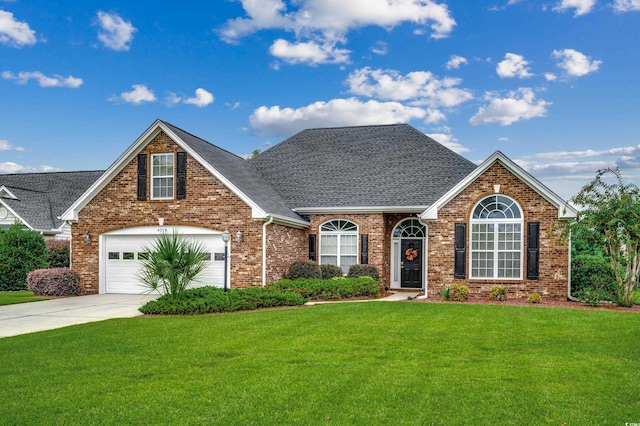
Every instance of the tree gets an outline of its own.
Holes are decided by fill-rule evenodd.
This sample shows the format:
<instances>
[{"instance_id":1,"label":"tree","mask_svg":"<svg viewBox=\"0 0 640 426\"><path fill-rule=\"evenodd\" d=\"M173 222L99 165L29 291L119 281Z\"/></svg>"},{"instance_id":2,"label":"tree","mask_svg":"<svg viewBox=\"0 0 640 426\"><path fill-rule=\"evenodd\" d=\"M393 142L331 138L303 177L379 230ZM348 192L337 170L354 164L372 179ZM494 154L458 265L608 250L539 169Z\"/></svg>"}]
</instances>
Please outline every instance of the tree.
<instances>
[{"instance_id":1,"label":"tree","mask_svg":"<svg viewBox=\"0 0 640 426\"><path fill-rule=\"evenodd\" d=\"M143 261L141 280L150 292L155 291L169 295L172 299L177 299L206 267L207 254L201 244L189 240L175 231L170 234L160 234L152 246L142 250L147 253Z\"/></svg>"},{"instance_id":2,"label":"tree","mask_svg":"<svg viewBox=\"0 0 640 426\"><path fill-rule=\"evenodd\" d=\"M640 269L640 188L633 184L625 184L619 169L605 169L598 171L594 180L583 187L579 193L571 199L573 203L581 207L576 220L567 224L563 232L565 237L571 234L578 234L587 241L602 247L605 251L614 272L617 290L618 304L630 307L632 301L633 289L637 282ZM607 178L613 178L613 183L608 183Z\"/></svg>"},{"instance_id":3,"label":"tree","mask_svg":"<svg viewBox=\"0 0 640 426\"><path fill-rule=\"evenodd\" d=\"M44 238L40 233L23 228L22 224L17 223L6 229L0 228L0 291L14 291L27 289L26 280L28 273L36 269L47 268L47 259L48 253Z\"/></svg>"},{"instance_id":4,"label":"tree","mask_svg":"<svg viewBox=\"0 0 640 426\"><path fill-rule=\"evenodd\" d=\"M252 152L251 157L251 158L255 158L261 154L261 151L258 149L256 149Z\"/></svg>"}]
</instances>

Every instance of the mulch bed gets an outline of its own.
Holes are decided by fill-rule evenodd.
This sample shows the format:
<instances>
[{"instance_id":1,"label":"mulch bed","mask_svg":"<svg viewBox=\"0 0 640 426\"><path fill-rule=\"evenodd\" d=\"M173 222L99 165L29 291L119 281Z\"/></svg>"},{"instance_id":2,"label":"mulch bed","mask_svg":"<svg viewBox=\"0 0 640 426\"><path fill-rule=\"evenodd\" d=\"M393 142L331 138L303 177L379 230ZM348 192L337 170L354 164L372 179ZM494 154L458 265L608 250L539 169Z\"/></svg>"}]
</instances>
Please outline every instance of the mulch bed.
<instances>
[{"instance_id":1,"label":"mulch bed","mask_svg":"<svg viewBox=\"0 0 640 426\"><path fill-rule=\"evenodd\" d=\"M411 301L417 302L432 303L470 304L510 305L519 306L550 307L557 307L577 309L599 310L618 311L622 311L640 313L640 305L635 305L631 307L624 307L609 303L603 303L596 307L593 307L585 303L577 302L566 300L547 300L543 299L541 303L535 304L530 303L525 299L507 299L501 302L491 300L484 298L470 298L464 302L449 301L439 297L431 297L427 299L419 299L415 298Z\"/></svg>"}]
</instances>

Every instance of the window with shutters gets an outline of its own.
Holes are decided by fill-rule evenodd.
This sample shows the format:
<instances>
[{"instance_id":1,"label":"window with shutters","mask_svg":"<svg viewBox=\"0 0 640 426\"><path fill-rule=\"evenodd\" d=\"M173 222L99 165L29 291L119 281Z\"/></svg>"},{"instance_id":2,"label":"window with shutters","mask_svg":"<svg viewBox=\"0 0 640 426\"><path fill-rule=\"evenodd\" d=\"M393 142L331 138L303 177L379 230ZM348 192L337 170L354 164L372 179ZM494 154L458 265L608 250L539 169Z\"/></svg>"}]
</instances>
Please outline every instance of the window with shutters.
<instances>
[{"instance_id":1,"label":"window with shutters","mask_svg":"<svg viewBox=\"0 0 640 426\"><path fill-rule=\"evenodd\" d=\"M357 264L358 244L358 228L356 224L350 221L344 220L334 220L326 222L320 226L320 250L319 263L339 266L345 275L351 265Z\"/></svg>"},{"instance_id":2,"label":"window with shutters","mask_svg":"<svg viewBox=\"0 0 640 426\"><path fill-rule=\"evenodd\" d=\"M151 199L174 199L174 153L164 153L162 154L151 154Z\"/></svg>"},{"instance_id":3,"label":"window with shutters","mask_svg":"<svg viewBox=\"0 0 640 426\"><path fill-rule=\"evenodd\" d=\"M523 217L521 208L513 198L502 195L491 195L481 200L474 208L472 214L470 240L471 278L478 279L492 279L496 278L517 279L522 279L523 249Z\"/></svg>"}]
</instances>

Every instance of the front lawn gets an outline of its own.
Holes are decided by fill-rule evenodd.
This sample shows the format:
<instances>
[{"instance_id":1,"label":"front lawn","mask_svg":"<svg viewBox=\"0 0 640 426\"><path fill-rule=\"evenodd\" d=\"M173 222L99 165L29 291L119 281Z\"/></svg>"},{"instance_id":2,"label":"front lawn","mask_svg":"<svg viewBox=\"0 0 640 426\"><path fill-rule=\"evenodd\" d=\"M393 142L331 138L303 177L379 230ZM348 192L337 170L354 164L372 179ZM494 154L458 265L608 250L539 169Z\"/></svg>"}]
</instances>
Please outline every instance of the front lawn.
<instances>
[{"instance_id":1,"label":"front lawn","mask_svg":"<svg viewBox=\"0 0 640 426\"><path fill-rule=\"evenodd\" d=\"M11 291L9 292L0 292L0 306L5 305L38 301L45 300L49 299L45 297L34 296L34 293L29 291Z\"/></svg>"},{"instance_id":2,"label":"front lawn","mask_svg":"<svg viewBox=\"0 0 640 426\"><path fill-rule=\"evenodd\" d=\"M519 306L396 302L336 303L298 308L184 317L146 317L106 321L27 335L0 339L0 418L3 424L306 424L355 424L370 425L425 424L485 424L618 425L640 421L640 401L638 397L640 346L640 317L637 313Z\"/></svg>"}]
</instances>

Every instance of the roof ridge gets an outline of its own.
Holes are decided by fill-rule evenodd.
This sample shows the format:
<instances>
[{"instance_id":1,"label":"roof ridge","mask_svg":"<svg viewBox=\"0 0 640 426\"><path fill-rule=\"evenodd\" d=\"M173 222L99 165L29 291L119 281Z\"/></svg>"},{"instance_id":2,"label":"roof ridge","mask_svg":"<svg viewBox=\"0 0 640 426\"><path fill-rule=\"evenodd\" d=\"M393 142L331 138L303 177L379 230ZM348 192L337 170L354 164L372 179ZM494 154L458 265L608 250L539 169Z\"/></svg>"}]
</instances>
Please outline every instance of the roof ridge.
<instances>
[{"instance_id":1,"label":"roof ridge","mask_svg":"<svg viewBox=\"0 0 640 426\"><path fill-rule=\"evenodd\" d=\"M24 176L32 175L55 174L60 174L81 173L85 173L98 172L102 173L106 170L67 170L63 171L50 171L36 172L14 173L0 173L0 177L13 176Z\"/></svg>"},{"instance_id":2,"label":"roof ridge","mask_svg":"<svg viewBox=\"0 0 640 426\"><path fill-rule=\"evenodd\" d=\"M404 123L400 123L378 124L362 125L342 126L320 127L316 127L304 129L295 134L305 131L314 130L325 130L340 129L363 128L374 128L385 127L400 126L404 126L413 127L406 122Z\"/></svg>"}]
</instances>

